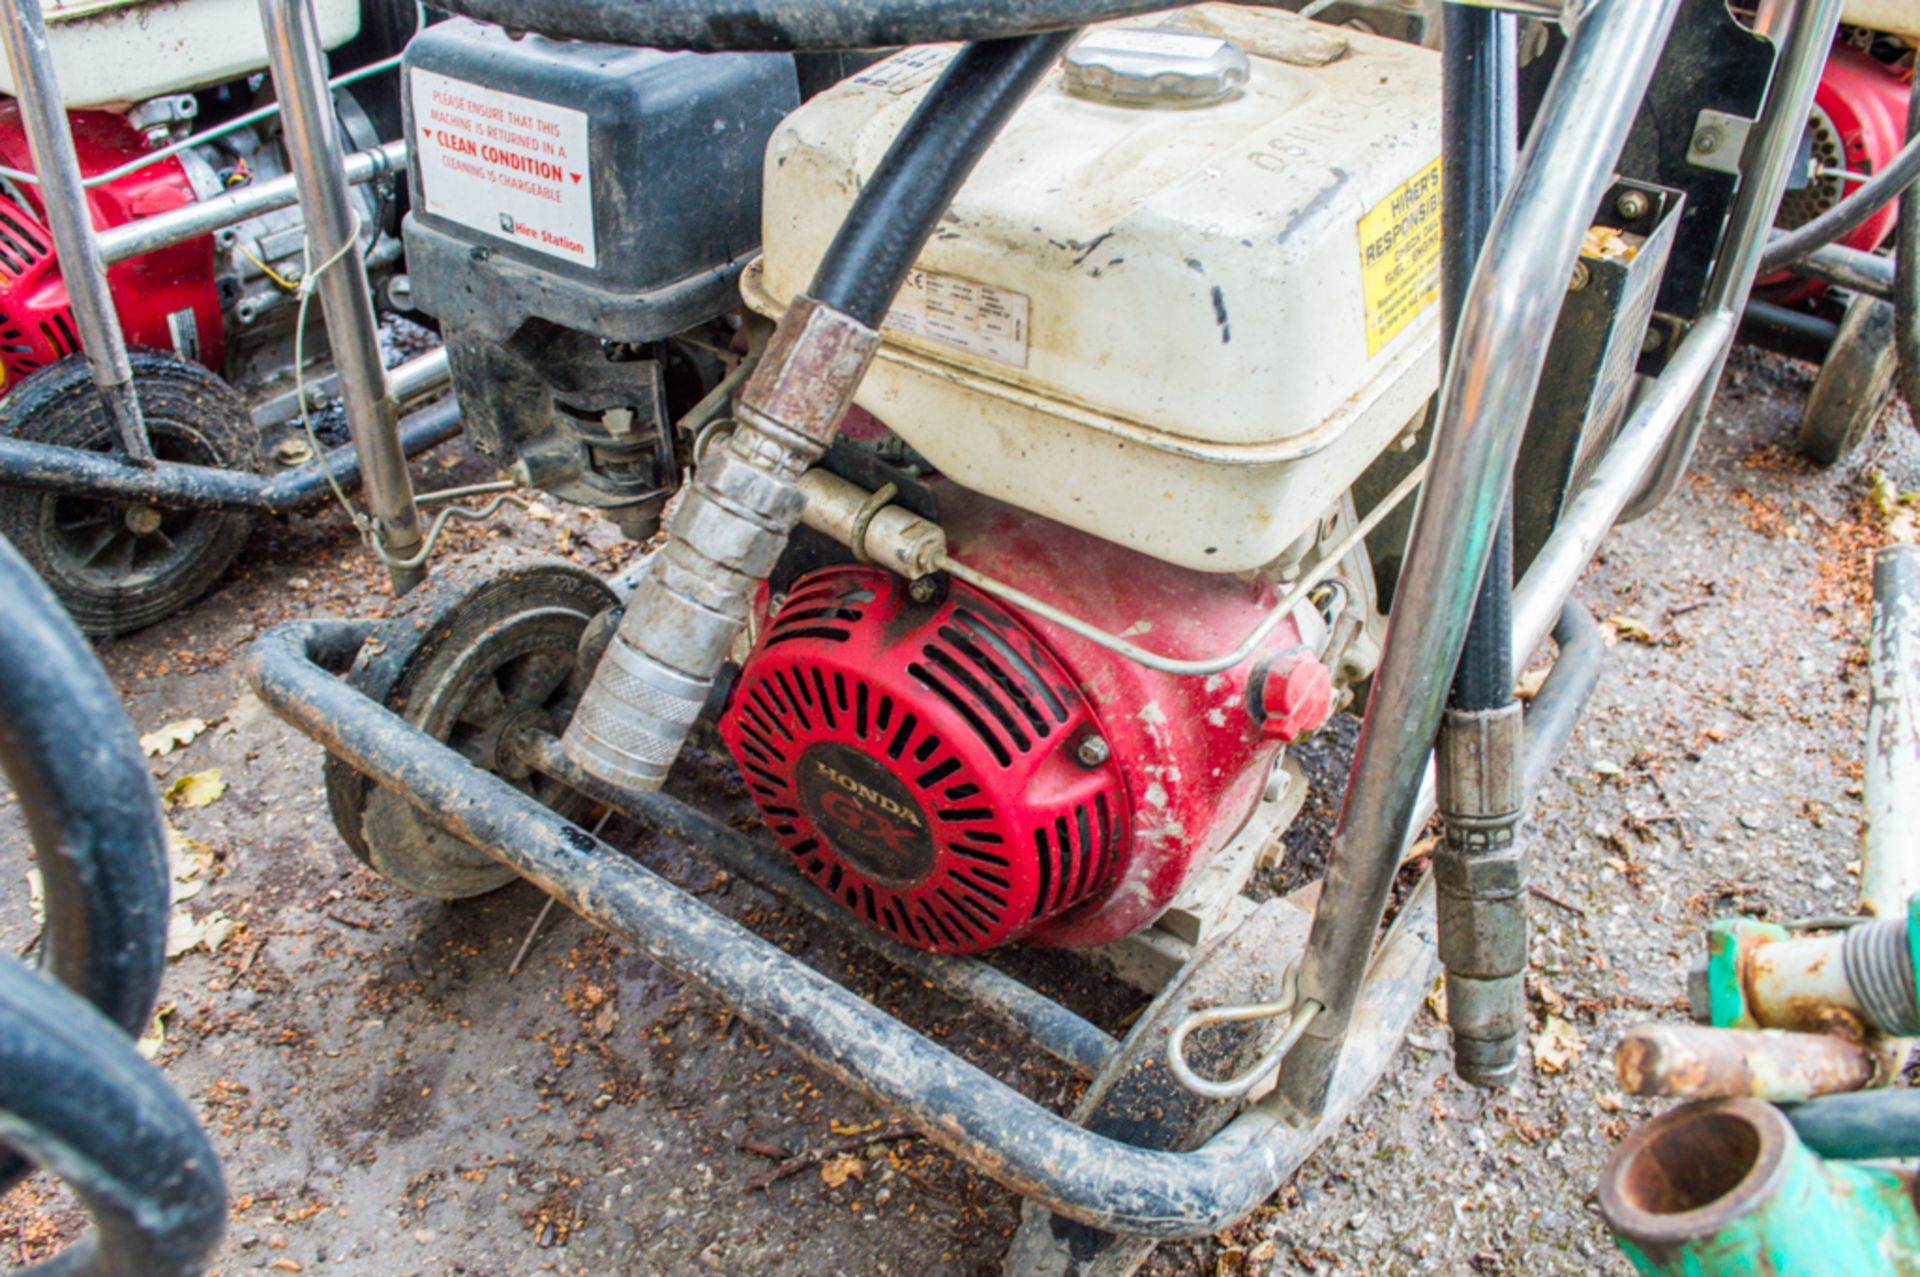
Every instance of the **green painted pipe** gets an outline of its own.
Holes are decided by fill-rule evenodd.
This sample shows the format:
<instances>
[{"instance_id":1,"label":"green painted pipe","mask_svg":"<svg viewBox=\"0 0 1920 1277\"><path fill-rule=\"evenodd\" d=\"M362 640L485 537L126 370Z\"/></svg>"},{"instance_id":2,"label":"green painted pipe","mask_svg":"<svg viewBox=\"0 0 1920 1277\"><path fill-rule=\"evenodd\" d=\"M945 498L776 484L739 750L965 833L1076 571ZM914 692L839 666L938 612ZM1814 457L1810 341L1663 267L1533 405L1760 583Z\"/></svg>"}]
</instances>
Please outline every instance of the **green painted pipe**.
<instances>
[{"instance_id":1,"label":"green painted pipe","mask_svg":"<svg viewBox=\"0 0 1920 1277\"><path fill-rule=\"evenodd\" d=\"M1784 1116L1773 1106L1749 1099L1680 1105L1633 1132L1612 1155L1602 1173L1598 1201L1621 1249L1637 1271L1650 1277L1875 1277L1880 1274L1920 1274L1920 1215L1915 1212L1912 1175L1821 1159L1805 1148Z\"/></svg>"}]
</instances>

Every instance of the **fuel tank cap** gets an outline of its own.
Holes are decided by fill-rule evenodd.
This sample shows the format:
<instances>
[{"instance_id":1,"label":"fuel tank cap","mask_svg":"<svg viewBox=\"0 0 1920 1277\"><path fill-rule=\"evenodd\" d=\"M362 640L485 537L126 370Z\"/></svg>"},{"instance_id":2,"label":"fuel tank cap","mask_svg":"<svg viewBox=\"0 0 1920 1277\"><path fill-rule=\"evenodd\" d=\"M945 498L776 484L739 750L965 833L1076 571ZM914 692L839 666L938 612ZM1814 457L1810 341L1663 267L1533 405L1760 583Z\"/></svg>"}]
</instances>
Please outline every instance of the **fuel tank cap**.
<instances>
[{"instance_id":1,"label":"fuel tank cap","mask_svg":"<svg viewBox=\"0 0 1920 1277\"><path fill-rule=\"evenodd\" d=\"M1079 96L1128 106L1151 107L1191 107L1211 105L1239 95L1250 77L1248 54L1225 38L1175 27L1150 28L1101 28L1087 34L1066 53L1064 61L1068 90Z\"/></svg>"}]
</instances>

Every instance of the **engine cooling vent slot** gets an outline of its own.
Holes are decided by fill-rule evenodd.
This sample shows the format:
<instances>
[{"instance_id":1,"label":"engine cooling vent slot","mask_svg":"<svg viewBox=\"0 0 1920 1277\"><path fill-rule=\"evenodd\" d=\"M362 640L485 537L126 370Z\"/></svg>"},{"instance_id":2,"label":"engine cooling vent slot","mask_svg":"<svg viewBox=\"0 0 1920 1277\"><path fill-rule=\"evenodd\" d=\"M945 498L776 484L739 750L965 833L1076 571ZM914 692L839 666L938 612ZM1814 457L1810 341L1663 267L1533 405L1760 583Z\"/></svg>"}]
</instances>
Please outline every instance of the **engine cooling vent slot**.
<instances>
[{"instance_id":1,"label":"engine cooling vent slot","mask_svg":"<svg viewBox=\"0 0 1920 1277\"><path fill-rule=\"evenodd\" d=\"M4 365L8 385L81 350L66 298L55 277L58 269L49 232L21 204L0 196L0 365Z\"/></svg>"},{"instance_id":2,"label":"engine cooling vent slot","mask_svg":"<svg viewBox=\"0 0 1920 1277\"><path fill-rule=\"evenodd\" d=\"M833 568L806 578L788 596L745 667L720 727L764 819L805 875L866 923L918 948L971 952L1004 944L1098 896L1108 887L1126 830L1124 782L1112 762L1090 767L1074 758L1078 742L1099 728L1090 708L1050 653L1017 622L958 585L940 606L914 604L897 578L866 568Z\"/></svg>"},{"instance_id":3,"label":"engine cooling vent slot","mask_svg":"<svg viewBox=\"0 0 1920 1277\"><path fill-rule=\"evenodd\" d=\"M9 281L23 277L51 255L50 239L25 211L10 201L0 200L0 267Z\"/></svg>"}]
</instances>

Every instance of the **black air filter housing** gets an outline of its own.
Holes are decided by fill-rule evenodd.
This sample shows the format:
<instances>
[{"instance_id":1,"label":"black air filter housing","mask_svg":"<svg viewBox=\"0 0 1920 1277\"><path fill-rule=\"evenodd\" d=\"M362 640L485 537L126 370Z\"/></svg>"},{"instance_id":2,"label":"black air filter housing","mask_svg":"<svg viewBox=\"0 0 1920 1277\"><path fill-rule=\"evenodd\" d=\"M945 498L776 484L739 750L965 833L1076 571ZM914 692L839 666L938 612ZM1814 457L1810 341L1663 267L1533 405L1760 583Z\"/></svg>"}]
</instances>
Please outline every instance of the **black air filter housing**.
<instances>
[{"instance_id":1,"label":"black air filter housing","mask_svg":"<svg viewBox=\"0 0 1920 1277\"><path fill-rule=\"evenodd\" d=\"M655 342L737 306L736 276L759 245L762 163L773 128L800 103L793 58L778 54L693 54L509 36L498 27L457 19L428 28L408 46L404 65L413 208L405 235L413 294L424 312L489 341L506 341L533 319L615 342ZM579 233L590 205L591 235Z\"/></svg>"}]
</instances>

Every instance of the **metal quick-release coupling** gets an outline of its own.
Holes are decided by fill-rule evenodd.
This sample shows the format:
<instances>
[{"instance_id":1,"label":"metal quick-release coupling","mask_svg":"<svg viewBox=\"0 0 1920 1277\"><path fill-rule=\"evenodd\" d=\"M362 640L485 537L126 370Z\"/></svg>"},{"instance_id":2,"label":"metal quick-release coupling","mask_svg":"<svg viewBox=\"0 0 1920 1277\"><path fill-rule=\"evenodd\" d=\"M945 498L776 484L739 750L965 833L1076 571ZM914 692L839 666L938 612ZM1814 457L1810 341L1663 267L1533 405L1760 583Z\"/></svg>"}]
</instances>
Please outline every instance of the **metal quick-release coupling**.
<instances>
[{"instance_id":1,"label":"metal quick-release coupling","mask_svg":"<svg viewBox=\"0 0 1920 1277\"><path fill-rule=\"evenodd\" d=\"M1527 1027L1524 977L1526 966L1526 868L1515 833L1524 807L1520 764L1523 708L1513 703L1490 711L1448 710L1440 739L1439 798L1447 835L1433 856L1438 910L1438 948L1446 970L1448 1020L1454 1036L1456 1073L1465 1081L1483 1087L1509 1086L1518 1070L1520 1049Z\"/></svg>"},{"instance_id":2,"label":"metal quick-release coupling","mask_svg":"<svg viewBox=\"0 0 1920 1277\"><path fill-rule=\"evenodd\" d=\"M876 330L803 296L789 310L735 408L736 427L724 446L710 448L670 524L668 543L654 558L562 739L567 758L596 778L625 790L650 791L661 788L746 621L754 594L773 569L805 507L798 478L825 453L879 344Z\"/></svg>"}]
</instances>

